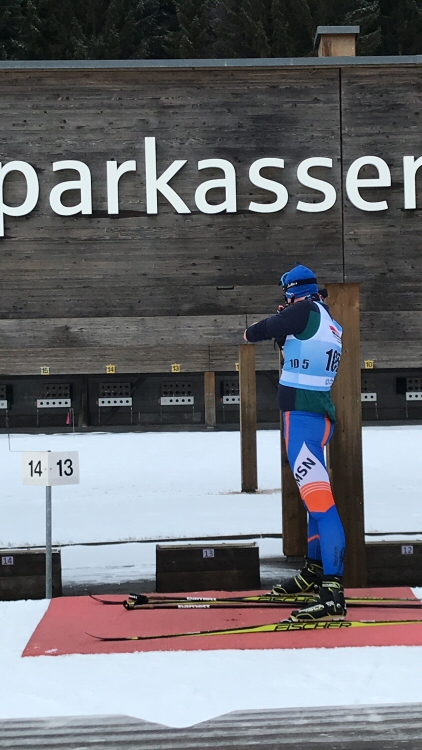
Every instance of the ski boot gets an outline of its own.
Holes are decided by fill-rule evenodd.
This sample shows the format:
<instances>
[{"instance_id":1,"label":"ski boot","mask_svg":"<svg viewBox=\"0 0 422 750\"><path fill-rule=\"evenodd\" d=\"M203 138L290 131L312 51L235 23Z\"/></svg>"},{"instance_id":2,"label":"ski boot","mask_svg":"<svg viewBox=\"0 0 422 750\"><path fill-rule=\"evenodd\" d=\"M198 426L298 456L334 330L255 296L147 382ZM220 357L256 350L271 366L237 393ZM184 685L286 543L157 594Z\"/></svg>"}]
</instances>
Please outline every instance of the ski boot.
<instances>
[{"instance_id":1,"label":"ski boot","mask_svg":"<svg viewBox=\"0 0 422 750\"><path fill-rule=\"evenodd\" d=\"M285 580L273 586L272 595L280 595L310 593L316 592L322 580L323 574L323 569L321 561L319 561L307 558L304 568L294 577Z\"/></svg>"},{"instance_id":2,"label":"ski boot","mask_svg":"<svg viewBox=\"0 0 422 750\"><path fill-rule=\"evenodd\" d=\"M341 577L331 576L324 576L319 589L319 597L315 603L298 610L292 612L289 619L294 622L322 620L334 621L343 620L347 612L342 581Z\"/></svg>"}]
</instances>

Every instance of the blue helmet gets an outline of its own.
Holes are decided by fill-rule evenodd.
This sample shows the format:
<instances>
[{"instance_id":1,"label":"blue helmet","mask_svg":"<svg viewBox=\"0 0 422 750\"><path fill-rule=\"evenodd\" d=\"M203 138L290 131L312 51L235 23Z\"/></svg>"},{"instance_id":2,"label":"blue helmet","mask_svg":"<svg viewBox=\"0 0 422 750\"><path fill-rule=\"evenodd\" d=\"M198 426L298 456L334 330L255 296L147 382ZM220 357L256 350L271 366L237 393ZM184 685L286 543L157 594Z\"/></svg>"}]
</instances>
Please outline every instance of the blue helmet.
<instances>
[{"instance_id":1,"label":"blue helmet","mask_svg":"<svg viewBox=\"0 0 422 750\"><path fill-rule=\"evenodd\" d=\"M282 275L279 283L282 285L287 300L318 294L318 289L317 280L312 270L302 265L296 265L293 269L287 272Z\"/></svg>"}]
</instances>

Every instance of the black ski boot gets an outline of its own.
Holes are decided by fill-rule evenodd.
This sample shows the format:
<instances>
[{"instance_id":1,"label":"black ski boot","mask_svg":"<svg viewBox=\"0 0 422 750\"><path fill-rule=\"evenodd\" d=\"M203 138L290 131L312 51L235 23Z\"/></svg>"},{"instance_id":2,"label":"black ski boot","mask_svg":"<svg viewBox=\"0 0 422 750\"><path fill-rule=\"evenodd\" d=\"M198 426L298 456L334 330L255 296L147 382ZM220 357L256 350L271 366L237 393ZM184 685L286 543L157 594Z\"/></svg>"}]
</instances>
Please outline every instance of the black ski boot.
<instances>
[{"instance_id":1,"label":"black ski boot","mask_svg":"<svg viewBox=\"0 0 422 750\"><path fill-rule=\"evenodd\" d=\"M304 568L294 577L285 580L273 586L272 594L277 595L312 593L317 591L318 587L322 581L323 573L323 569L321 561L311 559L307 558Z\"/></svg>"},{"instance_id":2,"label":"black ski boot","mask_svg":"<svg viewBox=\"0 0 422 750\"><path fill-rule=\"evenodd\" d=\"M319 596L317 601L313 604L298 610L292 612L289 619L294 622L322 620L343 620L347 612L342 581L341 577L331 576L324 576L319 589Z\"/></svg>"}]
</instances>

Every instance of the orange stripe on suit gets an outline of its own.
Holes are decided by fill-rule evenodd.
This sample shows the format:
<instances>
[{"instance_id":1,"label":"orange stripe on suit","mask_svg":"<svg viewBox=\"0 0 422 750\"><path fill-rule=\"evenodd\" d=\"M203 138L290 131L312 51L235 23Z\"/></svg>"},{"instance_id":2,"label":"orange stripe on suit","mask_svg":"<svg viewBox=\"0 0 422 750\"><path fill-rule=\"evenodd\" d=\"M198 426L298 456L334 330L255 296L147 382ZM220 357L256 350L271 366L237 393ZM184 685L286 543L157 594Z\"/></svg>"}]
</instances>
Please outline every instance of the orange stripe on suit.
<instances>
[{"instance_id":1,"label":"orange stripe on suit","mask_svg":"<svg viewBox=\"0 0 422 750\"><path fill-rule=\"evenodd\" d=\"M300 494L309 512L325 512L335 504L331 488L329 482L314 482L300 488Z\"/></svg>"}]
</instances>

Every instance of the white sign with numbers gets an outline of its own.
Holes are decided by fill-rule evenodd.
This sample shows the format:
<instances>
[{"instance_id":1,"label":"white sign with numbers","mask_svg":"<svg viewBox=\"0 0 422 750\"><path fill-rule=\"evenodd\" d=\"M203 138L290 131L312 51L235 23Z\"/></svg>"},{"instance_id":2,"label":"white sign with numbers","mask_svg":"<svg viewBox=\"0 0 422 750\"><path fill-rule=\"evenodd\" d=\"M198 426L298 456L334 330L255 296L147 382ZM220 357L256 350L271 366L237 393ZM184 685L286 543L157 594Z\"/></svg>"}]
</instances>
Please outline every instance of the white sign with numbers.
<instances>
[{"instance_id":1,"label":"white sign with numbers","mask_svg":"<svg viewBox=\"0 0 422 750\"><path fill-rule=\"evenodd\" d=\"M63 452L36 451L38 452L22 452L22 473L23 481L24 485L49 486L75 484L79 484L79 455L77 451Z\"/></svg>"}]
</instances>

